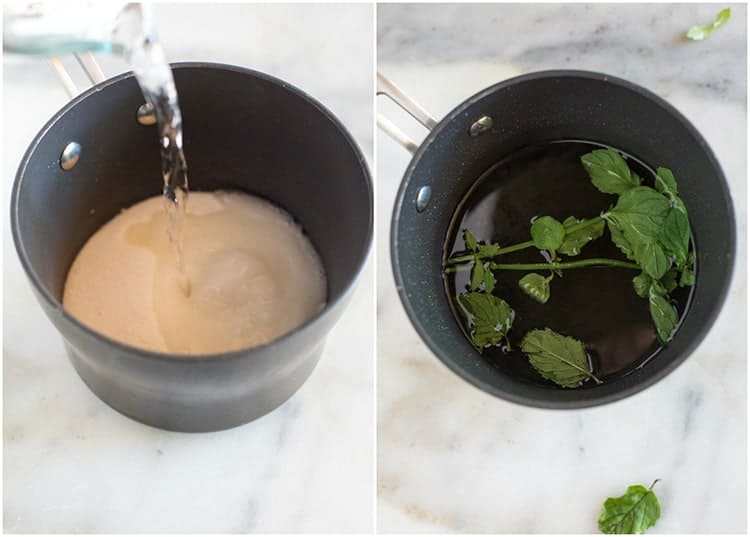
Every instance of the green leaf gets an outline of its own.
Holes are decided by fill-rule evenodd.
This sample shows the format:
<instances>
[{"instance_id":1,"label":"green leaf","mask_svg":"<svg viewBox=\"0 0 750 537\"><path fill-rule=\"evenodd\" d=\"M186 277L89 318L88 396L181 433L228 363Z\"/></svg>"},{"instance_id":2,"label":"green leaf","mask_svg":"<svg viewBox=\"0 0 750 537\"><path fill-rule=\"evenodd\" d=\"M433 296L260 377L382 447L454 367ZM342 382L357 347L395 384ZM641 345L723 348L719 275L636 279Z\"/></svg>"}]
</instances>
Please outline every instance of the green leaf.
<instances>
[{"instance_id":1,"label":"green leaf","mask_svg":"<svg viewBox=\"0 0 750 537\"><path fill-rule=\"evenodd\" d=\"M658 192L667 195L677 196L677 185L673 173L668 168L658 167L655 180L655 187Z\"/></svg>"},{"instance_id":2,"label":"green leaf","mask_svg":"<svg viewBox=\"0 0 750 537\"><path fill-rule=\"evenodd\" d=\"M657 497L652 490L656 482L648 489L640 485L633 485L627 488L626 493L619 497L610 497L604 503L598 522L599 530L606 534L641 534L654 525L660 517L660 505Z\"/></svg>"},{"instance_id":3,"label":"green leaf","mask_svg":"<svg viewBox=\"0 0 750 537\"><path fill-rule=\"evenodd\" d=\"M640 186L629 190L620 195L614 208L603 214L603 217L613 224L622 234L634 259L653 279L660 279L669 268L670 262L663 249L661 241L665 217L670 208L670 202L666 197L649 187ZM613 239L617 243L613 233Z\"/></svg>"},{"instance_id":4,"label":"green leaf","mask_svg":"<svg viewBox=\"0 0 750 537\"><path fill-rule=\"evenodd\" d=\"M726 8L718 13L714 21L709 25L697 25L690 28L686 34L686 38L697 41L707 39L714 30L723 26L727 23L730 18L731 14L730 8Z\"/></svg>"},{"instance_id":5,"label":"green leaf","mask_svg":"<svg viewBox=\"0 0 750 537\"><path fill-rule=\"evenodd\" d=\"M677 279L680 274L678 270L674 269L668 271L660 280L661 285L664 287L666 292L669 293L674 290L677 286Z\"/></svg>"},{"instance_id":6,"label":"green leaf","mask_svg":"<svg viewBox=\"0 0 750 537\"><path fill-rule=\"evenodd\" d=\"M682 270L680 277L679 285L682 287L693 286L695 282L694 266L695 264L695 252L691 251L688 256L685 266Z\"/></svg>"},{"instance_id":7,"label":"green leaf","mask_svg":"<svg viewBox=\"0 0 750 537\"><path fill-rule=\"evenodd\" d=\"M566 228L566 234L562 244L557 250L564 255L573 256L578 255L582 247L589 242L602 236L604 231L605 224L605 220L600 220L593 224L578 230L571 233L567 233L567 228L580 223L583 221L571 216L567 218L563 221L563 226Z\"/></svg>"},{"instance_id":8,"label":"green leaf","mask_svg":"<svg viewBox=\"0 0 750 537\"><path fill-rule=\"evenodd\" d=\"M695 276L693 270L692 264L685 266L682 271L680 277L679 283L680 287L686 287L693 286L695 282Z\"/></svg>"},{"instance_id":9,"label":"green leaf","mask_svg":"<svg viewBox=\"0 0 750 537\"><path fill-rule=\"evenodd\" d=\"M659 282L653 282L649 290L649 309L656 328L659 339L662 343L666 343L671 340L678 322L678 315L675 307L669 302L666 290Z\"/></svg>"},{"instance_id":10,"label":"green leaf","mask_svg":"<svg viewBox=\"0 0 750 537\"><path fill-rule=\"evenodd\" d=\"M650 187L642 186L627 191L620 195L615 206L605 214L615 218L620 228L627 232L626 228L621 224L627 224L635 228L639 233L651 236L658 236L659 229L667 212L670 208L670 200Z\"/></svg>"},{"instance_id":11,"label":"green leaf","mask_svg":"<svg viewBox=\"0 0 750 537\"><path fill-rule=\"evenodd\" d=\"M489 258L494 257L498 254L501 249L500 245L497 243L492 243L490 244L478 244L476 253L480 257L485 259Z\"/></svg>"},{"instance_id":12,"label":"green leaf","mask_svg":"<svg viewBox=\"0 0 750 537\"><path fill-rule=\"evenodd\" d=\"M635 261L632 247L623 234L612 221L607 221L607 225L613 242L623 253L629 260Z\"/></svg>"},{"instance_id":13,"label":"green leaf","mask_svg":"<svg viewBox=\"0 0 750 537\"><path fill-rule=\"evenodd\" d=\"M678 268L684 267L687 260L690 237L690 226L687 214L681 210L673 207L668 211L663 224L662 233L660 240L666 254L673 257Z\"/></svg>"},{"instance_id":14,"label":"green leaf","mask_svg":"<svg viewBox=\"0 0 750 537\"><path fill-rule=\"evenodd\" d=\"M491 269L485 267L483 280L484 286L484 292L490 293L494 290L496 283L496 279Z\"/></svg>"},{"instance_id":15,"label":"green leaf","mask_svg":"<svg viewBox=\"0 0 750 537\"><path fill-rule=\"evenodd\" d=\"M634 278L633 279L633 286L636 293L639 297L644 298L648 297L650 288L653 280L649 275L643 272Z\"/></svg>"},{"instance_id":16,"label":"green leaf","mask_svg":"<svg viewBox=\"0 0 750 537\"><path fill-rule=\"evenodd\" d=\"M600 382L593 374L583 344L574 338L564 336L549 329L544 330L532 330L525 335L521 344L522 351L528 356L530 364L541 376L563 387L574 388L580 386L587 377L592 377L595 381Z\"/></svg>"},{"instance_id":17,"label":"green leaf","mask_svg":"<svg viewBox=\"0 0 750 537\"><path fill-rule=\"evenodd\" d=\"M472 269L470 283L471 290L479 290L480 286L484 280L484 274L485 272L483 263L480 261L475 259L475 262Z\"/></svg>"},{"instance_id":18,"label":"green leaf","mask_svg":"<svg viewBox=\"0 0 750 537\"><path fill-rule=\"evenodd\" d=\"M661 244L657 242L643 242L635 244L634 255L637 263L651 276L656 279L660 279L669 269L671 265L671 261L667 256Z\"/></svg>"},{"instance_id":19,"label":"green leaf","mask_svg":"<svg viewBox=\"0 0 750 537\"><path fill-rule=\"evenodd\" d=\"M550 252L555 252L562 244L565 237L565 230L563 225L555 219L549 216L543 216L538 218L532 223L530 231L532 240L535 246L541 250L546 250Z\"/></svg>"},{"instance_id":20,"label":"green leaf","mask_svg":"<svg viewBox=\"0 0 750 537\"><path fill-rule=\"evenodd\" d=\"M620 194L641 184L641 178L631 171L624 159L616 152L610 149L598 149L586 154L581 157L581 161L595 187L603 193L614 194Z\"/></svg>"},{"instance_id":21,"label":"green leaf","mask_svg":"<svg viewBox=\"0 0 750 537\"><path fill-rule=\"evenodd\" d=\"M464 241L467 248L475 253L477 250L477 241L473 234L468 230L464 230Z\"/></svg>"},{"instance_id":22,"label":"green leaf","mask_svg":"<svg viewBox=\"0 0 750 537\"><path fill-rule=\"evenodd\" d=\"M523 292L530 297L538 302L543 304L547 302L550 296L550 287L549 283L551 279L536 273L528 273L519 280L519 285Z\"/></svg>"},{"instance_id":23,"label":"green leaf","mask_svg":"<svg viewBox=\"0 0 750 537\"><path fill-rule=\"evenodd\" d=\"M458 302L462 306L464 315L467 320L468 327L473 344L479 349L496 345L506 336L512 325L515 313L507 302L489 293L468 292L458 295Z\"/></svg>"}]
</instances>

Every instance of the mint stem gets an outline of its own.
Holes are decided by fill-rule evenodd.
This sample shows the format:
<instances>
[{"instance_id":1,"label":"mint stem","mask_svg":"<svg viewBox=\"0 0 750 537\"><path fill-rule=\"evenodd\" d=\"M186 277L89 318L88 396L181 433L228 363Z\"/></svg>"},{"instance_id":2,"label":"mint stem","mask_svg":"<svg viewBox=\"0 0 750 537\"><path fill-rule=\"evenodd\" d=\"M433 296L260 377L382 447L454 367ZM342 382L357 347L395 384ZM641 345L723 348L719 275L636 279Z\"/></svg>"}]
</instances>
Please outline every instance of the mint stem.
<instances>
[{"instance_id":1,"label":"mint stem","mask_svg":"<svg viewBox=\"0 0 750 537\"><path fill-rule=\"evenodd\" d=\"M570 262L536 263L512 264L490 263L489 268L493 270L559 270L597 266L608 266L641 270L638 264L613 259L603 258L592 258ZM462 266L445 268L445 272L458 272L472 269L467 265Z\"/></svg>"},{"instance_id":2,"label":"mint stem","mask_svg":"<svg viewBox=\"0 0 750 537\"><path fill-rule=\"evenodd\" d=\"M473 253L450 258L446 262L446 266L454 265L475 260L495 257L504 254L526 249L534 246L533 241L527 241L499 249L493 256L483 256ZM566 236L597 223L603 219L600 216L582 221L569 227L565 227Z\"/></svg>"}]
</instances>

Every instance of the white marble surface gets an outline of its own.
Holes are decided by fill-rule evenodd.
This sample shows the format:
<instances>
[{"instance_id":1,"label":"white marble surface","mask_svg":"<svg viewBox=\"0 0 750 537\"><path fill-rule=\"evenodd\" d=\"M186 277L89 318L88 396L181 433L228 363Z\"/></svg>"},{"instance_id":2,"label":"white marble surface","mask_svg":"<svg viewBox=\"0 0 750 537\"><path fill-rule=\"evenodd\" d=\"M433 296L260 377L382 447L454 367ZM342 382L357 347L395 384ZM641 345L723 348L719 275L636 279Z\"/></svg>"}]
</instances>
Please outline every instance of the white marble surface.
<instances>
[{"instance_id":1,"label":"white marble surface","mask_svg":"<svg viewBox=\"0 0 750 537\"><path fill-rule=\"evenodd\" d=\"M709 336L687 362L659 384L617 404L581 411L554 412L526 408L497 400L460 380L430 353L410 325L395 292L388 253L389 219L398 183L409 160L407 153L381 133L377 137L378 201L378 530L382 532L597 532L596 521L604 498L622 493L627 485L663 478L658 487L663 516L652 533L745 532L747 523L746 286L746 7L734 5L731 22L703 43L687 43L678 38L691 25L712 19L719 5L554 5L410 6L382 5L378 7L379 68L439 118L474 92L509 76L547 68L579 68L604 71L633 80L666 97L700 129L716 153L731 185L738 221L738 259L729 299ZM381 97L377 105L420 141L426 134Z\"/></svg>"},{"instance_id":2,"label":"white marble surface","mask_svg":"<svg viewBox=\"0 0 750 537\"><path fill-rule=\"evenodd\" d=\"M23 151L42 124L67 100L47 62L5 58L4 65L4 291L4 529L10 532L369 532L373 525L373 359L369 351L373 341L373 270L370 262L348 311L330 335L321 363L301 390L276 411L248 425L220 433L193 435L166 432L140 425L111 410L87 389L68 362L60 338L35 300L18 261L8 230L7 207L11 182ZM177 5L157 6L161 32L170 60L211 60L248 66L276 75L302 88L328 106L347 125L370 160L372 156L372 5ZM125 70L123 62L102 57L103 68L109 75Z\"/></svg>"}]
</instances>

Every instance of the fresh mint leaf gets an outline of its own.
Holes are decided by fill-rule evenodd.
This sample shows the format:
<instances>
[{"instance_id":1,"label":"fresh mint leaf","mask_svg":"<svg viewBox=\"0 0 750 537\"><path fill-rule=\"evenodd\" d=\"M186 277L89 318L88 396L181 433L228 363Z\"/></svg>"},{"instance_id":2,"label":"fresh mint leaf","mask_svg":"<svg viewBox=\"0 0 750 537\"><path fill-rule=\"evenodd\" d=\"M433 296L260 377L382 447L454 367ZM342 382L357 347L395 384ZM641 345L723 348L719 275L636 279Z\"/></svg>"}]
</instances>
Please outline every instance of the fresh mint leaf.
<instances>
[{"instance_id":1,"label":"fresh mint leaf","mask_svg":"<svg viewBox=\"0 0 750 537\"><path fill-rule=\"evenodd\" d=\"M676 309L670 302L665 288L658 282L653 282L649 290L649 309L657 331L658 338L662 343L666 343L671 340L678 321L678 315Z\"/></svg>"},{"instance_id":2,"label":"fresh mint leaf","mask_svg":"<svg viewBox=\"0 0 750 537\"><path fill-rule=\"evenodd\" d=\"M726 8L718 13L714 21L709 25L697 25L690 28L686 34L687 39L696 41L703 40L710 36L714 30L723 26L727 23L730 18L731 14L730 8Z\"/></svg>"},{"instance_id":3,"label":"fresh mint leaf","mask_svg":"<svg viewBox=\"0 0 750 537\"><path fill-rule=\"evenodd\" d=\"M679 283L680 287L686 287L693 286L695 282L695 276L693 270L692 263L684 267L681 273Z\"/></svg>"},{"instance_id":4,"label":"fresh mint leaf","mask_svg":"<svg viewBox=\"0 0 750 537\"><path fill-rule=\"evenodd\" d=\"M690 226L687 213L677 208L673 207L667 213L663 223L662 233L660 241L666 254L674 258L676 266L681 268L684 267L687 260L690 238Z\"/></svg>"},{"instance_id":5,"label":"fresh mint leaf","mask_svg":"<svg viewBox=\"0 0 750 537\"><path fill-rule=\"evenodd\" d=\"M532 330L525 335L521 344L522 351L528 356L530 364L541 376L563 387L572 388L579 387L588 376L596 381L601 382L593 375L584 346L581 342L573 338L564 336L549 329L542 330Z\"/></svg>"},{"instance_id":6,"label":"fresh mint leaf","mask_svg":"<svg viewBox=\"0 0 750 537\"><path fill-rule=\"evenodd\" d=\"M663 232L661 241L667 254L673 257L678 268L682 269L687 261L690 239L690 225L686 207L678 195L676 179L668 168L658 167L655 182L656 190L667 197L670 201L672 206L665 216Z\"/></svg>"},{"instance_id":7,"label":"fresh mint leaf","mask_svg":"<svg viewBox=\"0 0 750 537\"><path fill-rule=\"evenodd\" d=\"M566 234L562 244L557 250L564 255L573 256L578 255L582 247L589 242L602 236L604 231L605 221L601 220L591 225L568 234L567 229L584 221L571 216L567 218L563 221L563 225L566 229Z\"/></svg>"},{"instance_id":8,"label":"fresh mint leaf","mask_svg":"<svg viewBox=\"0 0 750 537\"><path fill-rule=\"evenodd\" d=\"M649 275L643 272L634 278L633 279L633 286L636 293L639 297L644 298L648 297L650 288L653 280Z\"/></svg>"},{"instance_id":9,"label":"fresh mint leaf","mask_svg":"<svg viewBox=\"0 0 750 537\"><path fill-rule=\"evenodd\" d=\"M656 279L660 279L667 271L671 264L670 260L667 256L661 244L657 242L644 242L646 241L635 244L634 254L636 261L649 275Z\"/></svg>"},{"instance_id":10,"label":"fresh mint leaf","mask_svg":"<svg viewBox=\"0 0 750 537\"><path fill-rule=\"evenodd\" d=\"M627 164L620 154L610 149L598 149L586 154L581 157L581 161L595 187L603 193L612 194L620 194L641 184L641 178L631 171Z\"/></svg>"},{"instance_id":11,"label":"fresh mint leaf","mask_svg":"<svg viewBox=\"0 0 750 537\"><path fill-rule=\"evenodd\" d=\"M667 293L669 293L677 287L678 283L678 277L680 276L680 272L676 269L672 269L667 272L660 280L661 285L662 285Z\"/></svg>"},{"instance_id":12,"label":"fresh mint leaf","mask_svg":"<svg viewBox=\"0 0 750 537\"><path fill-rule=\"evenodd\" d=\"M489 244L478 244L476 253L480 257L484 259L490 258L499 255L501 248L499 244L495 243Z\"/></svg>"},{"instance_id":13,"label":"fresh mint leaf","mask_svg":"<svg viewBox=\"0 0 750 537\"><path fill-rule=\"evenodd\" d=\"M676 180L671 170L660 166L657 170L655 181L655 187L658 192L662 194L674 196L678 195Z\"/></svg>"},{"instance_id":14,"label":"fresh mint leaf","mask_svg":"<svg viewBox=\"0 0 750 537\"><path fill-rule=\"evenodd\" d=\"M616 218L616 222L630 224L643 233L647 233L650 236L657 236L659 228L670 206L669 199L650 187L640 186L629 190L620 195L615 206L605 214Z\"/></svg>"},{"instance_id":15,"label":"fresh mint leaf","mask_svg":"<svg viewBox=\"0 0 750 537\"><path fill-rule=\"evenodd\" d=\"M682 212L687 216L687 209L678 194L676 180L672 172L668 168L659 167L657 170L655 182L655 187L658 192L666 196L672 202L672 207Z\"/></svg>"},{"instance_id":16,"label":"fresh mint leaf","mask_svg":"<svg viewBox=\"0 0 750 537\"><path fill-rule=\"evenodd\" d=\"M656 523L660 517L660 506L659 501L653 490L656 481L648 489L640 485L630 486L622 496L608 498L604 503L598 522L599 531L606 534L642 534Z\"/></svg>"},{"instance_id":17,"label":"fresh mint leaf","mask_svg":"<svg viewBox=\"0 0 750 537\"><path fill-rule=\"evenodd\" d=\"M528 273L519 280L519 285L524 293L536 301L543 304L547 302L550 296L550 287L549 283L552 278L548 278L536 273Z\"/></svg>"},{"instance_id":18,"label":"fresh mint leaf","mask_svg":"<svg viewBox=\"0 0 750 537\"><path fill-rule=\"evenodd\" d=\"M609 222L613 223L627 243L635 261L654 279L660 279L669 268L670 264L661 242L665 217L670 208L670 202L666 197L649 187L640 186L631 189L621 194L614 208L602 215Z\"/></svg>"},{"instance_id":19,"label":"fresh mint leaf","mask_svg":"<svg viewBox=\"0 0 750 537\"><path fill-rule=\"evenodd\" d=\"M623 234L612 221L607 221L607 225L613 242L630 261L635 261L635 259L632 247Z\"/></svg>"},{"instance_id":20,"label":"fresh mint leaf","mask_svg":"<svg viewBox=\"0 0 750 537\"><path fill-rule=\"evenodd\" d=\"M685 266L682 270L680 276L679 285L682 287L693 286L695 282L694 266L695 264L695 252L691 251L688 256Z\"/></svg>"},{"instance_id":21,"label":"fresh mint leaf","mask_svg":"<svg viewBox=\"0 0 750 537\"><path fill-rule=\"evenodd\" d=\"M489 293L470 292L458 295L457 299L463 310L473 344L479 349L497 345L504 339L511 328L515 315L513 309L503 300Z\"/></svg>"},{"instance_id":22,"label":"fresh mint leaf","mask_svg":"<svg viewBox=\"0 0 750 537\"><path fill-rule=\"evenodd\" d=\"M530 231L532 240L535 246L541 250L546 250L553 253L562 245L565 237L565 230L563 224L549 216L543 216L538 218L532 223Z\"/></svg>"},{"instance_id":23,"label":"fresh mint leaf","mask_svg":"<svg viewBox=\"0 0 750 537\"><path fill-rule=\"evenodd\" d=\"M477 245L478 247L477 241L474 235L468 230L464 230L464 241L467 248L473 252L477 252Z\"/></svg>"},{"instance_id":24,"label":"fresh mint leaf","mask_svg":"<svg viewBox=\"0 0 750 537\"><path fill-rule=\"evenodd\" d=\"M483 280L484 286L484 290L486 293L490 293L494 290L496 283L496 279L491 269L485 266Z\"/></svg>"},{"instance_id":25,"label":"fresh mint leaf","mask_svg":"<svg viewBox=\"0 0 750 537\"><path fill-rule=\"evenodd\" d=\"M472 291L479 290L480 286L484 280L484 274L485 272L483 263L481 261L475 260L475 262L472 269L470 281L470 286Z\"/></svg>"}]
</instances>

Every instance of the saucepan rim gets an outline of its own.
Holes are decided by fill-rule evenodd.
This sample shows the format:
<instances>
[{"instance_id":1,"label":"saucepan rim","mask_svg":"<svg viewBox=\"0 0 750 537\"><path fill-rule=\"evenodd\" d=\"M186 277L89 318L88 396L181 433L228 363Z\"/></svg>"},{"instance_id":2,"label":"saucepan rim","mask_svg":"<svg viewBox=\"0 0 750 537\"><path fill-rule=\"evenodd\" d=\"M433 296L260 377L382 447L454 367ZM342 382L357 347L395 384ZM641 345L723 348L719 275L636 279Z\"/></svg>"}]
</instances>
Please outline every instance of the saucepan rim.
<instances>
[{"instance_id":1,"label":"saucepan rim","mask_svg":"<svg viewBox=\"0 0 750 537\"><path fill-rule=\"evenodd\" d=\"M315 108L338 129L349 148L358 159L366 185L369 211L367 232L362 253L357 265L357 269L349 278L347 284L334 300L328 301L324 307L305 323L267 343L222 353L188 355L157 352L129 345L97 332L68 313L42 282L34 269L26 251L20 232L18 219L19 195L26 169L40 142L54 125L68 112L91 95L134 75L129 71L113 77L93 86L65 104L42 128L29 145L22 159L15 177L11 195L11 228L14 244L25 273L43 300L68 322L87 335L113 347L124 354L135 354L142 358L175 363L191 364L232 360L246 357L283 344L307 332L340 303L346 300L357 284L369 257L373 234L373 182L365 157L350 133L337 117L317 100L302 90L283 80L265 73L241 66L212 62L189 61L170 63L172 70L196 68L236 72L269 82L281 90L290 92Z\"/></svg>"},{"instance_id":2,"label":"saucepan rim","mask_svg":"<svg viewBox=\"0 0 750 537\"><path fill-rule=\"evenodd\" d=\"M611 403L635 394L651 386L672 372L692 354L714 324L725 303L729 288L733 282L736 259L736 220L730 191L723 171L709 145L694 126L676 108L661 97L639 85L617 77L602 73L582 70L543 70L529 73L507 79L486 88L460 103L437 124L418 147L405 171L396 196L391 221L390 248L392 269L398 295L410 321L425 344L442 363L464 380L487 393L510 402L529 407L548 409L579 409ZM685 350L659 369L627 386L619 388L614 383L586 391L586 399L553 400L540 397L546 392L558 392L529 384L530 396L509 392L472 375L455 363L449 354L433 341L430 328L422 323L421 316L411 304L402 275L401 262L398 253L400 216L407 205L406 193L414 177L414 170L425 154L429 152L434 141L446 127L465 114L475 103L507 87L535 80L573 78L598 82L606 82L638 94L662 108L680 124L701 146L706 157L719 174L715 187L721 194L727 217L732 224L730 234L729 267L714 307L703 320L700 330L695 333ZM604 390L597 394L595 389Z\"/></svg>"}]
</instances>

